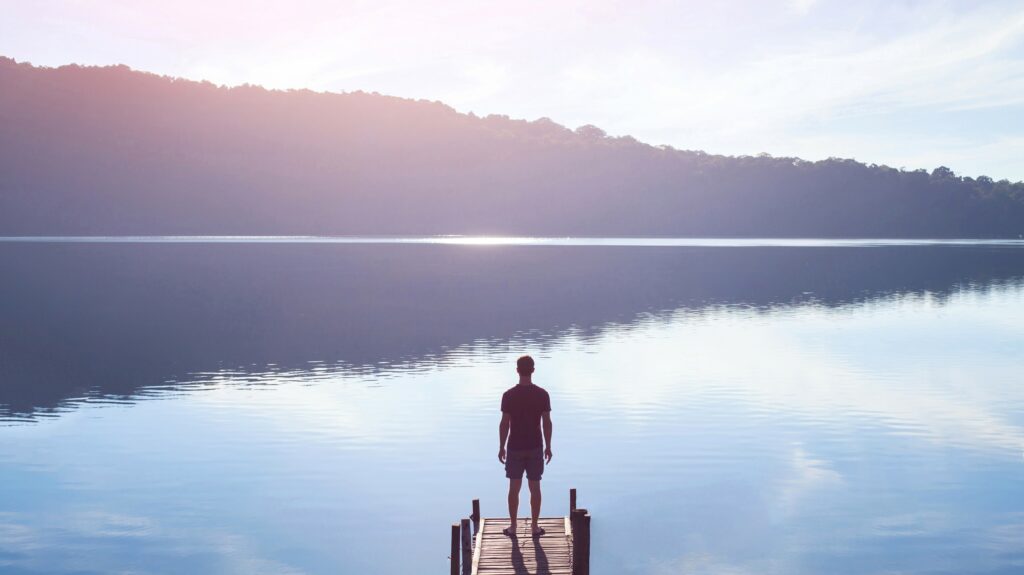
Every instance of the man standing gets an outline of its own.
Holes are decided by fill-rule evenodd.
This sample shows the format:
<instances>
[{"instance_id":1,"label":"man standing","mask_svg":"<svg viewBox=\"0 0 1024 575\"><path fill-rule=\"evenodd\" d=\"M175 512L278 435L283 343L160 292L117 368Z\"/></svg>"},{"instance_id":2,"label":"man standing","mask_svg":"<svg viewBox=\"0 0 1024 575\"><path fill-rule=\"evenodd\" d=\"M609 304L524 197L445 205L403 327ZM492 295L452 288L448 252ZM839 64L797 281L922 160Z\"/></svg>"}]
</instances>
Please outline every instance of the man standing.
<instances>
[{"instance_id":1,"label":"man standing","mask_svg":"<svg viewBox=\"0 0 1024 575\"><path fill-rule=\"evenodd\" d=\"M532 383L534 360L526 354L517 360L518 384L503 393L501 404L502 417L499 427L500 444L498 459L505 464L506 476L509 480L508 504L510 520L510 526L502 531L506 535L512 537L516 534L519 498L524 470L527 476L531 500L531 511L532 515L531 532L533 536L543 535L544 531L537 524L541 507L541 493L540 482L545 460L550 463L552 456L551 445L552 429L550 399L546 390ZM541 424L543 424L543 444L541 436Z\"/></svg>"}]
</instances>

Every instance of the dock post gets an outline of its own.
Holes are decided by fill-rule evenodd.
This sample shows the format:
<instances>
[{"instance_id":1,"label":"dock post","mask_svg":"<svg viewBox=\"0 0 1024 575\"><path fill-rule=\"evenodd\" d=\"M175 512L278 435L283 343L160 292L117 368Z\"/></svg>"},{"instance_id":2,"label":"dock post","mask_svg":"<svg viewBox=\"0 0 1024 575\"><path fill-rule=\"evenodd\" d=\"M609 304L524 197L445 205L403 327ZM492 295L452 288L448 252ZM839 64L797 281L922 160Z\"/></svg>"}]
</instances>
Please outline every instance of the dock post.
<instances>
[{"instance_id":1,"label":"dock post","mask_svg":"<svg viewBox=\"0 0 1024 575\"><path fill-rule=\"evenodd\" d=\"M461 519L461 547L462 559L462 575L471 575L472 565L472 550L470 526L470 519Z\"/></svg>"},{"instance_id":2,"label":"dock post","mask_svg":"<svg viewBox=\"0 0 1024 575\"><path fill-rule=\"evenodd\" d=\"M583 522L584 544L584 549L582 554L583 562L584 562L583 575L589 575L589 562L590 558L591 536L590 523L591 525L591 517L588 511L584 510Z\"/></svg>"},{"instance_id":3,"label":"dock post","mask_svg":"<svg viewBox=\"0 0 1024 575\"><path fill-rule=\"evenodd\" d=\"M588 511L584 508L580 508L572 510L570 518L573 540L572 556L573 560L572 575L589 575L590 535L590 517Z\"/></svg>"},{"instance_id":4,"label":"dock post","mask_svg":"<svg viewBox=\"0 0 1024 575\"><path fill-rule=\"evenodd\" d=\"M576 488L571 488L569 493L570 509L570 514L576 510L577 497Z\"/></svg>"},{"instance_id":5,"label":"dock post","mask_svg":"<svg viewBox=\"0 0 1024 575\"><path fill-rule=\"evenodd\" d=\"M473 524L473 533L474 535L479 531L480 517L481 519L480 510L480 503L479 499L472 499L472 513L471 517Z\"/></svg>"},{"instance_id":6,"label":"dock post","mask_svg":"<svg viewBox=\"0 0 1024 575\"><path fill-rule=\"evenodd\" d=\"M450 566L450 575L460 575L459 569L460 559L459 555L460 537L460 526L457 522L451 525L451 543Z\"/></svg>"}]
</instances>

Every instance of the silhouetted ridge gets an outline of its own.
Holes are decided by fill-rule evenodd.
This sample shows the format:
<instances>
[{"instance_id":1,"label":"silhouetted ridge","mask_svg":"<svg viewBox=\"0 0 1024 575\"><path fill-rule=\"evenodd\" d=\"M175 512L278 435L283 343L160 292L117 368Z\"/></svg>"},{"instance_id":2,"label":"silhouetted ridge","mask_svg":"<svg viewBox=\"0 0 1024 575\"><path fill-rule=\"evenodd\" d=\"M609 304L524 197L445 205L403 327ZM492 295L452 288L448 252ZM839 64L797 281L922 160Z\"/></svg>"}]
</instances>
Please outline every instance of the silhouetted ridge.
<instances>
[{"instance_id":1,"label":"silhouetted ridge","mask_svg":"<svg viewBox=\"0 0 1024 575\"><path fill-rule=\"evenodd\" d=\"M459 113L446 105L359 92L339 94L307 91L271 91L251 86L229 88L133 71L124 66L39 68L0 57L0 235L113 234L485 234L605 236L971 237L1017 237L1024 232L1024 183L959 177L946 168L908 171L838 159L810 162L792 158L720 156L643 144L630 137L610 138L593 125L570 130L544 118L532 122Z\"/></svg>"}]
</instances>

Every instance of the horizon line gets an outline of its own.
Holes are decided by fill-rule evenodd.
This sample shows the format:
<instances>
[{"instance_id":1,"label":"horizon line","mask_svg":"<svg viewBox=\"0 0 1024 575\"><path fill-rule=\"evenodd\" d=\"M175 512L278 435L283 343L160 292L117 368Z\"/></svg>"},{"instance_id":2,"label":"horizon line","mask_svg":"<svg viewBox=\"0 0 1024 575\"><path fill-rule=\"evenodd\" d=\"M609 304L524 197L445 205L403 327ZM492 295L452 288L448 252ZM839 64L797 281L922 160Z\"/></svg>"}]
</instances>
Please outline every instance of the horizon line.
<instances>
[{"instance_id":1,"label":"horizon line","mask_svg":"<svg viewBox=\"0 0 1024 575\"><path fill-rule=\"evenodd\" d=\"M111 244L176 243L209 244L316 244L512 246L587 247L890 247L913 246L977 246L1024 247L1024 238L846 238L800 237L773 238L769 237L645 237L464 235L451 234L447 235L350 235L94 235L60 236L0 236L0 243L72 243Z\"/></svg>"}]
</instances>

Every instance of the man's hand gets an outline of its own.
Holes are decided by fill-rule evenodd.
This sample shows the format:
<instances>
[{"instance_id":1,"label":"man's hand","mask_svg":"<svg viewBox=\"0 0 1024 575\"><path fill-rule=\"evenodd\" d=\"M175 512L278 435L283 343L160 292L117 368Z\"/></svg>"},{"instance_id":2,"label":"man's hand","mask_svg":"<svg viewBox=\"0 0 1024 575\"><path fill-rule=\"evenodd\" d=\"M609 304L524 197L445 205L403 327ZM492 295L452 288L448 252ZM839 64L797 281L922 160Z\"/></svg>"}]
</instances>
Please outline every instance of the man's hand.
<instances>
[{"instance_id":1,"label":"man's hand","mask_svg":"<svg viewBox=\"0 0 1024 575\"><path fill-rule=\"evenodd\" d=\"M550 416L550 411L544 411L541 415L544 440L544 444L546 447L544 454L547 463L549 464L552 458L551 444L552 440L552 424Z\"/></svg>"},{"instance_id":2,"label":"man's hand","mask_svg":"<svg viewBox=\"0 0 1024 575\"><path fill-rule=\"evenodd\" d=\"M507 411L502 413L502 418L499 425L499 449L498 458L500 462L505 463L506 459L506 452L505 447L507 443L510 430L510 415Z\"/></svg>"}]
</instances>

